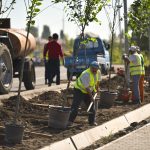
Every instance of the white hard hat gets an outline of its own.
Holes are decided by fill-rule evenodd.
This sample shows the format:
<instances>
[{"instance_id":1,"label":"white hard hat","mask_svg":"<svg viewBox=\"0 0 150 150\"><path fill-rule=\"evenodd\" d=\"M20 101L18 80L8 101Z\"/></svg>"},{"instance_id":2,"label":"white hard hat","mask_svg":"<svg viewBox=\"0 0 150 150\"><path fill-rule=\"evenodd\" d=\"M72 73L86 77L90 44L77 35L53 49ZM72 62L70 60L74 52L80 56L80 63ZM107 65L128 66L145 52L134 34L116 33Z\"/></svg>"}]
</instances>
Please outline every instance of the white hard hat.
<instances>
[{"instance_id":1,"label":"white hard hat","mask_svg":"<svg viewBox=\"0 0 150 150\"><path fill-rule=\"evenodd\" d=\"M137 51L137 47L135 46L131 46L129 49L129 51L136 52Z\"/></svg>"}]
</instances>

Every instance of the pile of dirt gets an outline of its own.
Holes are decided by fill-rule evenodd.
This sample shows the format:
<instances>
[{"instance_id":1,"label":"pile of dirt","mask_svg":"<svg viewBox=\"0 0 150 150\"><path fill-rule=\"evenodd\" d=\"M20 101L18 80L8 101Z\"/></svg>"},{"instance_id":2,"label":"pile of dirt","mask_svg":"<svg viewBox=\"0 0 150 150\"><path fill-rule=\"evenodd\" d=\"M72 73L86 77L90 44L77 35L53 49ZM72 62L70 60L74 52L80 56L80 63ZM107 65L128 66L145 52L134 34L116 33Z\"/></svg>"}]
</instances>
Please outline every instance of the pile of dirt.
<instances>
[{"instance_id":1,"label":"pile of dirt","mask_svg":"<svg viewBox=\"0 0 150 150\"><path fill-rule=\"evenodd\" d=\"M7 144L4 140L4 138L5 134L3 130L0 130L0 148L5 149L17 149L36 150L39 148L43 147L52 143L63 139L84 131L88 129L93 128L92 127L88 125L87 116L87 112L83 109L81 109L77 118L76 118L74 126L68 127L65 129L57 129L48 127L49 109L49 105L63 106L61 105L67 106L71 103L66 100L68 94L71 100L73 89L70 88L69 91L63 90L61 92L57 91L50 91L42 94L34 98L29 101L27 101L22 98L21 97L20 105L18 121L22 123L26 126L22 144L13 145ZM117 100L112 107L108 109L106 108L99 108L97 112L97 122L99 126L105 122L106 122L123 114L133 110L140 106L134 105L130 103L122 103L120 99L119 102ZM0 107L0 126L4 126L4 124L13 120L16 106L16 102L17 98L15 97L11 97L10 99L6 100L3 101L3 106ZM111 85L111 89L114 90L118 88L118 86L122 86L124 85L124 81L123 77L114 77L109 84ZM150 96L150 89L149 87L145 87L145 100L141 106L147 104L150 101L148 97ZM108 84L108 81L102 81L101 84L101 89L106 89ZM39 134L32 134L33 132Z\"/></svg>"}]
</instances>

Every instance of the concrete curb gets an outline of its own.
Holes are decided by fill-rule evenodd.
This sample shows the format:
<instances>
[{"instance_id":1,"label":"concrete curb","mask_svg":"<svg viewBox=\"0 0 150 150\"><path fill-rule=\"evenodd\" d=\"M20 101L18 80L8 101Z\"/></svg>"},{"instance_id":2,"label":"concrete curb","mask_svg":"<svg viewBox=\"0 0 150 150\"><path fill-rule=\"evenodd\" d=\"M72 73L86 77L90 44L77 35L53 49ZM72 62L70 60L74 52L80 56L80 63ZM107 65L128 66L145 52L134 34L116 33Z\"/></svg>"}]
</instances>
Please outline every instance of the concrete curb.
<instances>
[{"instance_id":1,"label":"concrete curb","mask_svg":"<svg viewBox=\"0 0 150 150\"><path fill-rule=\"evenodd\" d=\"M76 150L71 140L69 139L71 138L66 138L68 139L65 139L61 141L54 143L48 146L46 146L43 148L39 150Z\"/></svg>"},{"instance_id":2,"label":"concrete curb","mask_svg":"<svg viewBox=\"0 0 150 150\"><path fill-rule=\"evenodd\" d=\"M86 148L86 147L91 145L95 142L103 137L108 136L111 134L113 134L129 126L130 126L131 123L135 122L139 122L149 117L150 115L150 103L139 108L124 115L107 122L101 125L83 132L73 136L68 139L68 138L58 142L52 144L48 146L44 147L44 149L39 149L42 150L57 150L62 149L63 146L65 150L72 150L73 147L71 146L74 146L74 149L78 149L78 150ZM70 142L71 140L72 144Z\"/></svg>"},{"instance_id":3,"label":"concrete curb","mask_svg":"<svg viewBox=\"0 0 150 150\"><path fill-rule=\"evenodd\" d=\"M139 122L146 118L148 118L150 115L150 104L146 104L148 105L145 105L141 107L140 108L128 113L124 115L128 122L130 124L134 122Z\"/></svg>"}]
</instances>

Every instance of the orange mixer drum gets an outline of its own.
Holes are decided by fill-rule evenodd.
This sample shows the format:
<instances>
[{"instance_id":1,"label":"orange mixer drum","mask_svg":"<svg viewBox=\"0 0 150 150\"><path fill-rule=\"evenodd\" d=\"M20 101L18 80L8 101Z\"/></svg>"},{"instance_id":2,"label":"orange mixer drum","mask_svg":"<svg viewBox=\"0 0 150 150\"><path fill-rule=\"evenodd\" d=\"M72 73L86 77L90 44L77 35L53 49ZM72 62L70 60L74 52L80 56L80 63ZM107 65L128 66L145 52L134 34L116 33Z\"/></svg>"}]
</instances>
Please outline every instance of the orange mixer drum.
<instances>
[{"instance_id":1,"label":"orange mixer drum","mask_svg":"<svg viewBox=\"0 0 150 150\"><path fill-rule=\"evenodd\" d=\"M26 39L27 35L27 32L25 30L17 29L5 29L1 28L0 30L0 34L4 34L8 33L8 35L12 44L13 48L13 49L9 51L13 51L11 53L13 56L12 55L13 59L14 59L18 57L24 56ZM26 53L25 54L26 54L25 57L26 56L32 52L35 48L36 47L36 43L35 39L33 35L29 33L29 35L27 45Z\"/></svg>"}]
</instances>

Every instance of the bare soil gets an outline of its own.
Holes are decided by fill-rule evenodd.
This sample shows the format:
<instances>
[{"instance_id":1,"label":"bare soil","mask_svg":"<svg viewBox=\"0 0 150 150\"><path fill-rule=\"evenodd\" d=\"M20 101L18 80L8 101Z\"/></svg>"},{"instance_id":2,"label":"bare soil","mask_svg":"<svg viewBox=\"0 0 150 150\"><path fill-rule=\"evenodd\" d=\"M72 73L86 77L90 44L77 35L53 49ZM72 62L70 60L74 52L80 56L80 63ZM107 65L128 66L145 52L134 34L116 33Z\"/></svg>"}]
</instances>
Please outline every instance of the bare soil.
<instances>
[{"instance_id":1,"label":"bare soil","mask_svg":"<svg viewBox=\"0 0 150 150\"><path fill-rule=\"evenodd\" d=\"M56 91L52 91L46 92L34 98L29 101L27 101L21 98L19 115L18 122L22 123L25 127L25 131L22 143L18 144L9 144L5 142L5 134L4 130L0 127L0 149L8 150L12 149L19 150L36 150L57 141L59 141L76 134L84 131L93 127L88 125L87 116L84 105L82 106L78 116L75 121L74 126L68 127L65 129L57 129L48 127L49 109L48 105L65 106L70 106L72 98L73 89L70 88L69 91L63 90L60 92ZM111 108L104 108L100 107L97 112L97 120L98 126L106 122L123 114L133 110L146 104L150 102L149 95L150 97L150 89L148 85L145 85L145 98L144 102L140 105L134 105L129 102L125 103L121 100L117 100ZM16 97L12 97L9 99L3 101L3 106L0 106L0 126L4 127L5 123L13 121L16 105ZM111 90L116 90L120 86L124 86L124 78L120 76L115 77L109 82L106 80L101 82L101 89L107 89L108 83L110 86ZM70 98L67 102L66 97L68 94Z\"/></svg>"}]
</instances>

